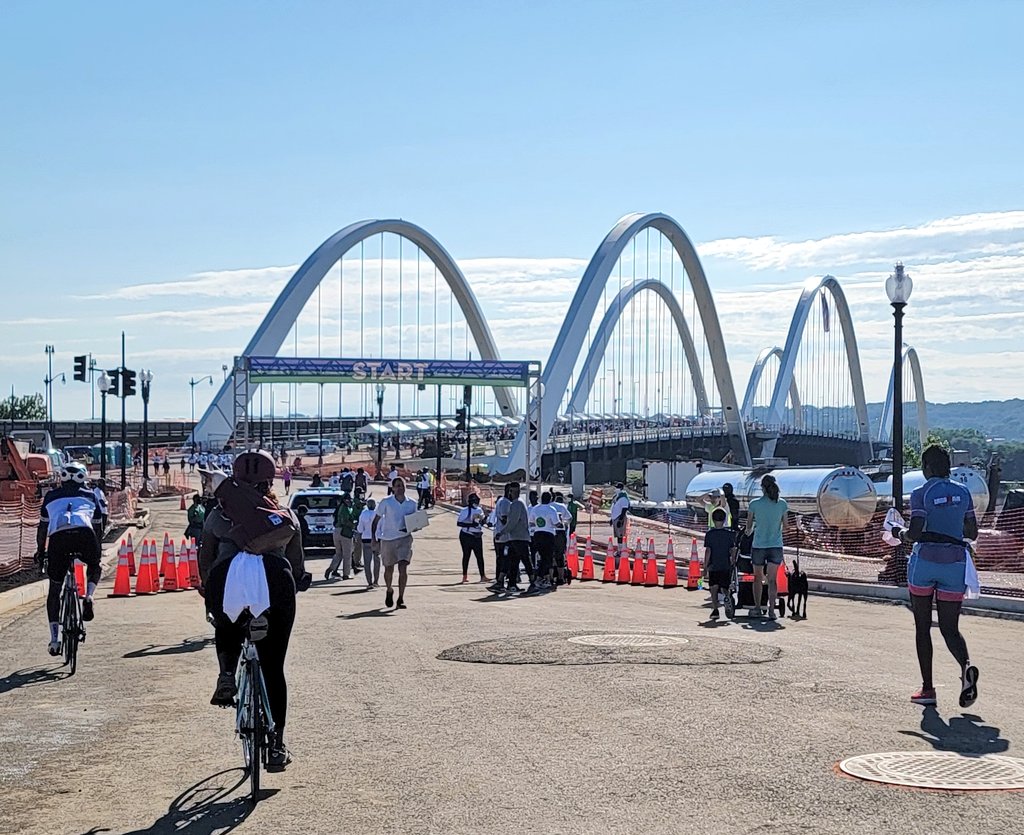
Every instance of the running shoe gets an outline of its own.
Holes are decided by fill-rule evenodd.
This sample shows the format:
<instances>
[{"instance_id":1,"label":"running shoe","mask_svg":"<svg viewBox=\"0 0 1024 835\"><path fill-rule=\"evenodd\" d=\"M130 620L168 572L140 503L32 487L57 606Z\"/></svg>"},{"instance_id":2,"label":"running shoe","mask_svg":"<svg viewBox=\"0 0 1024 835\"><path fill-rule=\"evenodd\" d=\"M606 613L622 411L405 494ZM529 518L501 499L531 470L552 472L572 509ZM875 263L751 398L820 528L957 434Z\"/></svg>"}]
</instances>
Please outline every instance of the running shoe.
<instances>
[{"instance_id":1,"label":"running shoe","mask_svg":"<svg viewBox=\"0 0 1024 835\"><path fill-rule=\"evenodd\" d=\"M937 704L936 693L933 688L923 688L913 694L910 699L912 703L920 705L932 706Z\"/></svg>"},{"instance_id":2,"label":"running shoe","mask_svg":"<svg viewBox=\"0 0 1024 835\"><path fill-rule=\"evenodd\" d=\"M396 608L401 609L405 609L408 607L407 606L402 598L399 598L397 601Z\"/></svg>"},{"instance_id":3,"label":"running shoe","mask_svg":"<svg viewBox=\"0 0 1024 835\"><path fill-rule=\"evenodd\" d=\"M94 618L94 611L93 600L89 598L85 598L82 602L82 621L92 621Z\"/></svg>"},{"instance_id":4,"label":"running shoe","mask_svg":"<svg viewBox=\"0 0 1024 835\"><path fill-rule=\"evenodd\" d=\"M283 771L292 761L292 757L289 750L282 739L276 737L272 742L270 751L267 758L267 771Z\"/></svg>"},{"instance_id":5,"label":"running shoe","mask_svg":"<svg viewBox=\"0 0 1024 835\"><path fill-rule=\"evenodd\" d=\"M517 584L513 584L507 588L506 593L509 596L521 595L523 593Z\"/></svg>"},{"instance_id":6,"label":"running shoe","mask_svg":"<svg viewBox=\"0 0 1024 835\"><path fill-rule=\"evenodd\" d=\"M720 614L717 608L711 612L710 617L710 621L718 621L720 617Z\"/></svg>"},{"instance_id":7,"label":"running shoe","mask_svg":"<svg viewBox=\"0 0 1024 835\"><path fill-rule=\"evenodd\" d=\"M501 584L497 582L487 587L486 586L486 590L494 594L499 594L503 592L504 588Z\"/></svg>"},{"instance_id":8,"label":"running shoe","mask_svg":"<svg viewBox=\"0 0 1024 835\"><path fill-rule=\"evenodd\" d=\"M748 617L753 618L759 618L763 617L763 612L759 607L755 607L748 610Z\"/></svg>"},{"instance_id":9,"label":"running shoe","mask_svg":"<svg viewBox=\"0 0 1024 835\"><path fill-rule=\"evenodd\" d=\"M229 707L234 704L234 700L237 694L237 689L234 677L232 673L220 673L218 677L215 691L210 701L211 705L218 706Z\"/></svg>"},{"instance_id":10,"label":"running shoe","mask_svg":"<svg viewBox=\"0 0 1024 835\"><path fill-rule=\"evenodd\" d=\"M61 645L60 641L55 640L48 643L48 652L50 656L56 656L60 655L61 651Z\"/></svg>"},{"instance_id":11,"label":"running shoe","mask_svg":"<svg viewBox=\"0 0 1024 835\"><path fill-rule=\"evenodd\" d=\"M770 621L777 621L777 614L775 608L769 608L767 611L767 619Z\"/></svg>"},{"instance_id":12,"label":"running shoe","mask_svg":"<svg viewBox=\"0 0 1024 835\"><path fill-rule=\"evenodd\" d=\"M977 667L968 664L964 669L962 675L962 687L959 699L959 703L962 708L970 707L976 701L978 694L977 682L979 677L979 672Z\"/></svg>"},{"instance_id":13,"label":"running shoe","mask_svg":"<svg viewBox=\"0 0 1024 835\"><path fill-rule=\"evenodd\" d=\"M394 595L393 590L389 588L386 593L385 604L386 608L391 608L394 602Z\"/></svg>"}]
</instances>

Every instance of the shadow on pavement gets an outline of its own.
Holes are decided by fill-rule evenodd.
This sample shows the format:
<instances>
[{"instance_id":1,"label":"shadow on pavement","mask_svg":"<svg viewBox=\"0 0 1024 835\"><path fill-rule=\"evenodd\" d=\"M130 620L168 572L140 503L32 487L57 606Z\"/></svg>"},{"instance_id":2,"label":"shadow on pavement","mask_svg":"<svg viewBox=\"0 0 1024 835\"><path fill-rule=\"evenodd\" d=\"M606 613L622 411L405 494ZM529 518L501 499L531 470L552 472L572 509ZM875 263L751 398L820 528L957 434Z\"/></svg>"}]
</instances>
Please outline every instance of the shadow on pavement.
<instances>
[{"instance_id":1,"label":"shadow on pavement","mask_svg":"<svg viewBox=\"0 0 1024 835\"><path fill-rule=\"evenodd\" d=\"M948 723L942 719L935 707L928 706L924 708L920 725L921 731L900 731L901 734L914 737L926 741L938 750L954 752L969 756L1004 753L1009 749L1009 741L1001 737L1001 731L998 727L984 725L981 717L971 714L950 717Z\"/></svg>"},{"instance_id":2,"label":"shadow on pavement","mask_svg":"<svg viewBox=\"0 0 1024 835\"><path fill-rule=\"evenodd\" d=\"M162 656L195 652L200 651L214 644L214 636L197 636L184 639L181 643L172 645L155 645L151 644L138 650L132 651L124 654L122 658L141 658L155 656Z\"/></svg>"},{"instance_id":3,"label":"shadow on pavement","mask_svg":"<svg viewBox=\"0 0 1024 835\"><path fill-rule=\"evenodd\" d=\"M331 596L344 596L352 594L363 594L371 591L375 591L377 589L369 589L364 586L360 588L353 588L343 591L334 592Z\"/></svg>"},{"instance_id":4,"label":"shadow on pavement","mask_svg":"<svg viewBox=\"0 0 1024 835\"><path fill-rule=\"evenodd\" d=\"M222 771L205 778L187 789L171 802L166 814L145 829L132 830L124 835L172 835L176 833L188 833L192 835L220 835L233 831L247 818L254 808L247 794L233 799L227 798L242 787L248 788L248 776L241 767ZM259 798L264 801L276 794L279 789L264 789ZM92 831L101 832L105 830L98 829Z\"/></svg>"},{"instance_id":5,"label":"shadow on pavement","mask_svg":"<svg viewBox=\"0 0 1024 835\"><path fill-rule=\"evenodd\" d=\"M343 614L335 616L340 619L358 619L372 617L389 617L393 615L395 611L380 608L376 609L368 610L362 612L358 612L347 615Z\"/></svg>"},{"instance_id":6,"label":"shadow on pavement","mask_svg":"<svg viewBox=\"0 0 1024 835\"><path fill-rule=\"evenodd\" d=\"M719 620L720 621L707 620L697 623L700 627L712 630L733 625L729 619Z\"/></svg>"},{"instance_id":7,"label":"shadow on pavement","mask_svg":"<svg viewBox=\"0 0 1024 835\"><path fill-rule=\"evenodd\" d=\"M0 679L0 695L20 688L59 681L68 677L66 673L60 671L60 668L44 667L39 666L16 671Z\"/></svg>"},{"instance_id":8,"label":"shadow on pavement","mask_svg":"<svg viewBox=\"0 0 1024 835\"><path fill-rule=\"evenodd\" d=\"M786 628L781 622L768 620L755 619L751 619L746 622L740 624L742 628L758 632L763 632L767 633L782 630Z\"/></svg>"}]
</instances>

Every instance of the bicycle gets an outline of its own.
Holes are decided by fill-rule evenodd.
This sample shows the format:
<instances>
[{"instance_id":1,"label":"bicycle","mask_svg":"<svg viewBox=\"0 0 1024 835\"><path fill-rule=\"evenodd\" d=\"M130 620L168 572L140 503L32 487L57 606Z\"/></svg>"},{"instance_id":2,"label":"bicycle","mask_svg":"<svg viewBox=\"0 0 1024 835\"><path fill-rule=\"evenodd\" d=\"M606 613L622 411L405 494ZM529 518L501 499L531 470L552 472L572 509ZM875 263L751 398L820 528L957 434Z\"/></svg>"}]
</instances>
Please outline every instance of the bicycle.
<instances>
[{"instance_id":1,"label":"bicycle","mask_svg":"<svg viewBox=\"0 0 1024 835\"><path fill-rule=\"evenodd\" d=\"M77 667L77 657L79 644L85 641L86 633L82 619L81 600L79 596L75 574L75 560L72 559L62 587L59 622L61 631L61 643L65 665L69 667L69 676L75 674Z\"/></svg>"},{"instance_id":2,"label":"bicycle","mask_svg":"<svg viewBox=\"0 0 1024 835\"><path fill-rule=\"evenodd\" d=\"M238 670L238 691L236 699L236 732L242 743L244 767L250 777L251 799L254 805L258 802L260 787L260 770L266 766L270 751L270 741L275 728L265 683L255 643L265 638L268 630L268 622L263 615L250 619L246 626Z\"/></svg>"}]
</instances>

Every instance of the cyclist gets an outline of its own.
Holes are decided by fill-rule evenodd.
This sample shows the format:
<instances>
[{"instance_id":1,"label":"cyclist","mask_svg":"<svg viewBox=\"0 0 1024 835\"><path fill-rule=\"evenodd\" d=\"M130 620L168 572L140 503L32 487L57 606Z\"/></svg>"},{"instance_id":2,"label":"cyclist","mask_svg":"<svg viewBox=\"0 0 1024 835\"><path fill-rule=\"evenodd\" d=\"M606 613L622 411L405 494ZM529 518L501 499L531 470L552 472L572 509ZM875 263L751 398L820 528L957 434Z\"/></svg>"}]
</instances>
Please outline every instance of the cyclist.
<instances>
[{"instance_id":1,"label":"cyclist","mask_svg":"<svg viewBox=\"0 0 1024 835\"><path fill-rule=\"evenodd\" d=\"M73 461L60 469L61 486L50 490L44 497L37 534L37 558L41 560L45 552L49 581L47 612L50 631L49 654L56 657L60 652L59 631L60 599L65 577L75 558L79 558L87 566L87 580L86 595L82 605L82 619L89 622L94 618L93 596L101 574L99 543L93 527L94 519L100 516L100 509L95 493L87 486L88 472L82 464Z\"/></svg>"},{"instance_id":2,"label":"cyclist","mask_svg":"<svg viewBox=\"0 0 1024 835\"><path fill-rule=\"evenodd\" d=\"M271 743L268 770L283 770L293 759L285 744L284 733L287 717L287 683L283 669L296 610L296 591L308 588L311 575L305 572L301 536L297 531L285 545L262 554L269 606L264 613L269 627L267 636L256 644L267 690L271 713L276 727ZM234 524L219 502L205 517L198 563L203 595L215 628L215 642L220 670L211 705L231 706L237 693L235 674L244 637L242 624L231 619L224 611L225 593L227 589L229 569L241 549L228 535ZM246 451L234 458L232 470L234 480L252 485L262 495L274 498L271 489L276 470L272 457L266 451Z\"/></svg>"}]
</instances>

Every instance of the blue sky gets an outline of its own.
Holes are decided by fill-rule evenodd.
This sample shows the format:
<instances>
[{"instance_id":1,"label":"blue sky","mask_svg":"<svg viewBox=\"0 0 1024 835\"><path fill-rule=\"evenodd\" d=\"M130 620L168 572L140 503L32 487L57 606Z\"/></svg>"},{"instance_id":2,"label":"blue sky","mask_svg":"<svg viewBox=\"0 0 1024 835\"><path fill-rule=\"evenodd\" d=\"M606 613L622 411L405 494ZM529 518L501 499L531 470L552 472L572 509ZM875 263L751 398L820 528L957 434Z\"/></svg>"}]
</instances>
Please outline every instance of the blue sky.
<instances>
[{"instance_id":1,"label":"blue sky","mask_svg":"<svg viewBox=\"0 0 1024 835\"><path fill-rule=\"evenodd\" d=\"M36 390L45 370L43 344L56 344L59 364L85 349L114 356L119 329L128 328L130 349L166 383L153 392L159 413L187 415L187 376L216 371L247 339L253 325L187 332L117 317L168 308L151 297L83 302L77 296L114 294L126 286L185 281L199 274L295 266L333 231L360 217L402 216L428 228L459 259L567 259L584 263L618 217L633 210L664 211L678 219L698 245L717 296L773 285L784 303L762 323L733 319L724 295L722 315L740 389L755 351L749 330L784 332L796 285L826 271L866 285L898 256L934 290L990 275L999 292L973 293L971 315L1015 315L964 340L948 368L925 368L933 399L1017 396L1024 319L1014 293L1024 261L1024 226L1012 212L1021 209L1024 74L1018 57L1024 7L1013 3L699 4L677 3L176 3L6 3L0 13L0 246L7 356L0 359L2 389ZM867 289L860 300L868 343L882 369L885 318ZM78 414L89 398L70 385L56 394L57 414ZM939 234L898 233L963 216L976 219ZM949 309L919 310L920 340L935 333L924 321L961 310L947 299ZM557 318L536 335L538 352L553 340ZM884 243L846 236L897 229ZM197 297L170 298L170 309L189 310ZM733 239L758 239L759 257L747 247ZM941 366L940 344L929 358Z\"/></svg>"}]
</instances>

